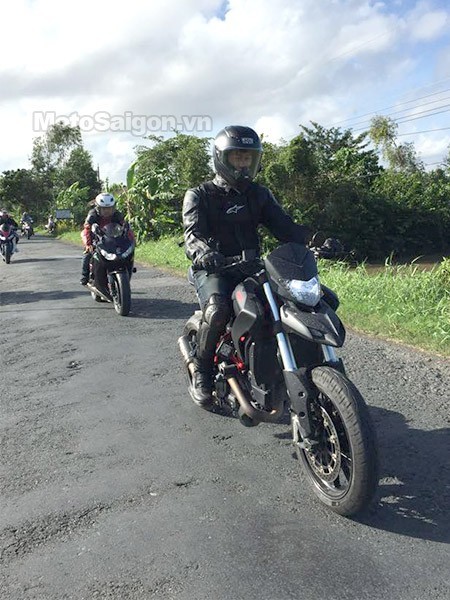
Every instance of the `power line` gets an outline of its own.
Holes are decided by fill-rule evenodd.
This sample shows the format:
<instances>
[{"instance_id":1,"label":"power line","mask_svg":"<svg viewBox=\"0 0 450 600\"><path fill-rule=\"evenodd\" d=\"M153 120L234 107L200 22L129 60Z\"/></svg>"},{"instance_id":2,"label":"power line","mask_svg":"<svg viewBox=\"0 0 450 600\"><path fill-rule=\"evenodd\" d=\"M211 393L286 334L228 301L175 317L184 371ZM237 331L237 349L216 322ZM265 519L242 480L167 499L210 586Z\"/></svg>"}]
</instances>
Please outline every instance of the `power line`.
<instances>
[{"instance_id":1,"label":"power line","mask_svg":"<svg viewBox=\"0 0 450 600\"><path fill-rule=\"evenodd\" d=\"M419 131L406 133L396 134L396 137L411 135L414 135L424 133L441 131L450 129L450 127L445 127L441 128L433 129Z\"/></svg>"},{"instance_id":2,"label":"power line","mask_svg":"<svg viewBox=\"0 0 450 600\"><path fill-rule=\"evenodd\" d=\"M417 106L397 111L383 115L376 115L378 116L389 117L396 114L408 111L409 110L414 110L433 103L445 101L450 99L450 95L446 97L431 101ZM357 122L350 126L355 127L359 125L363 125L365 123L371 123L368 119ZM438 109L443 107L437 106L430 110ZM410 115L404 115L407 116L414 116L415 112ZM421 113L416 113L419 114Z\"/></svg>"},{"instance_id":3,"label":"power line","mask_svg":"<svg viewBox=\"0 0 450 600\"><path fill-rule=\"evenodd\" d=\"M399 119L393 119L393 121L399 124L403 124L404 123L429 117L447 112L449 112L449 107L445 110L432 112L429 113L431 114L425 114L422 116L415 116L417 117L412 116L411 118L404 118L400 117ZM369 127L365 127L354 130L353 129L354 133L362 131L366 131ZM424 113L430 111L423 111ZM443 105L446 106L450 106L450 105ZM442 108L444 107L440 107L438 108Z\"/></svg>"},{"instance_id":4,"label":"power line","mask_svg":"<svg viewBox=\"0 0 450 600\"><path fill-rule=\"evenodd\" d=\"M450 107L450 104L443 104L442 106L438 106L434 109L423 110L418 113L414 113L411 115L406 115L403 117L398 117L398 119L393 119L399 124L403 123L407 123L410 121L417 121L417 119L424 119L427 117L431 117L434 115L439 115L442 113L447 112L450 110L446 107ZM447 110L436 110L436 109L444 108ZM418 116L423 114L423 117ZM431 113L427 114L424 113Z\"/></svg>"},{"instance_id":5,"label":"power line","mask_svg":"<svg viewBox=\"0 0 450 600\"><path fill-rule=\"evenodd\" d=\"M447 89L436 92L410 100L399 103L383 108L377 109L373 111L366 113L358 115L339 121L335 122L334 125L361 118L367 116L375 115L379 114L379 112L414 102L434 96L440 94L450 91L448 87ZM450 80L450 77L443 79L436 82L420 88L416 88L416 89L412 91L418 91L446 81Z\"/></svg>"}]
</instances>

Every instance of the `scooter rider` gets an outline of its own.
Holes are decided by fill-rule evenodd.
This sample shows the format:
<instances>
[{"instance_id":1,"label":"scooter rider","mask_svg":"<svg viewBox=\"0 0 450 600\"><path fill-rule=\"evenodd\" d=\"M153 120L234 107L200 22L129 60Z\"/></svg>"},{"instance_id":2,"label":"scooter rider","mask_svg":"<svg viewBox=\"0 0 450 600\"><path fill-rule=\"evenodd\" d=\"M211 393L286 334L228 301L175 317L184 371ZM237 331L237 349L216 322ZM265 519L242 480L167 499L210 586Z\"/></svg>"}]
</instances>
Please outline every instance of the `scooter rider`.
<instances>
[{"instance_id":1,"label":"scooter rider","mask_svg":"<svg viewBox=\"0 0 450 600\"><path fill-rule=\"evenodd\" d=\"M89 278L89 264L94 251L92 225L97 224L101 228L111 222L123 225L125 221L122 213L115 208L116 202L114 196L108 193L99 193L94 200L94 208L90 210L86 218L81 236L85 247L82 263L82 275L80 281L81 285L87 285ZM128 235L134 240L134 236L130 228Z\"/></svg>"},{"instance_id":2,"label":"scooter rider","mask_svg":"<svg viewBox=\"0 0 450 600\"><path fill-rule=\"evenodd\" d=\"M212 404L212 377L213 357L217 343L231 315L231 294L238 281L235 276L217 273L227 257L240 255L244 249L259 252L260 247L257 227L262 224L281 242L307 243L310 233L307 227L295 223L279 204L269 189L252 181L259 171L262 152L261 140L254 130L245 126L227 126L215 136L213 151L213 162L216 175L214 179L186 192L183 205L183 223L186 254L192 261L192 271L195 287L203 313L202 322L199 329L197 350L190 392L195 403L205 408L210 408Z\"/></svg>"}]
</instances>

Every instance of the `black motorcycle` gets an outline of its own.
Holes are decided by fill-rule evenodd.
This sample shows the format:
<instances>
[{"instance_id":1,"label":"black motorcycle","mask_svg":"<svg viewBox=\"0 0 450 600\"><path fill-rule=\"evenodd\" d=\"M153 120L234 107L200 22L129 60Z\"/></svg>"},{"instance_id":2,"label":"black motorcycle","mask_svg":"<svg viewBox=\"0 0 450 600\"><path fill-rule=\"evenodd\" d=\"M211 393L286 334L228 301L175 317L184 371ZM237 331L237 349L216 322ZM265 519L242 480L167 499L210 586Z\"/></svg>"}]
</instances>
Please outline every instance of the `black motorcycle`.
<instances>
[{"instance_id":1,"label":"black motorcycle","mask_svg":"<svg viewBox=\"0 0 450 600\"><path fill-rule=\"evenodd\" d=\"M11 261L11 257L14 252L14 241L17 237L16 230L12 225L6 223L0 224L0 253L4 262L9 265Z\"/></svg>"},{"instance_id":2,"label":"black motorcycle","mask_svg":"<svg viewBox=\"0 0 450 600\"><path fill-rule=\"evenodd\" d=\"M337 358L334 349L343 345L345 338L345 329L335 311L339 303L336 294L320 284L315 256L321 253L297 244L289 243L278 247L263 260L244 252L240 260L232 259L222 269L248 275L236 287L232 295L233 315L217 346L214 361L213 397L216 405L212 410L232 412L247 428L263 422L278 422L289 411L295 452L303 471L320 501L341 515L352 516L368 506L378 486L378 463L375 433L366 404L354 384L346 377L342 360ZM197 310L186 324L178 343L191 379L202 312Z\"/></svg>"},{"instance_id":3,"label":"black motorcycle","mask_svg":"<svg viewBox=\"0 0 450 600\"><path fill-rule=\"evenodd\" d=\"M121 316L129 315L131 306L131 294L130 281L132 273L136 271L133 264L135 244L129 237L129 226L111 223L102 228L95 225L93 229L95 240L95 248L90 265L90 274L87 286L96 302L112 302L116 311Z\"/></svg>"}]
</instances>

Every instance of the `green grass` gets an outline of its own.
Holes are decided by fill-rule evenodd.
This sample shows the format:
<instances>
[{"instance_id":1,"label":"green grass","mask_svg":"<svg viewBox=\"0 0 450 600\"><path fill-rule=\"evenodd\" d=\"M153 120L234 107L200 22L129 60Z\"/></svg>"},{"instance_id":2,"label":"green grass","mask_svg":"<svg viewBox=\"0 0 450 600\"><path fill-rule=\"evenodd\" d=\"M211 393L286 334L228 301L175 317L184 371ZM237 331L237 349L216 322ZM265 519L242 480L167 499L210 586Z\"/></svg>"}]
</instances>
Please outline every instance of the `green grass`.
<instances>
[{"instance_id":1,"label":"green grass","mask_svg":"<svg viewBox=\"0 0 450 600\"><path fill-rule=\"evenodd\" d=\"M181 247L177 244L182 240L181 236L177 238L163 238L157 241L150 241L140 244L136 250L136 260L145 264L164 267L169 269L174 272L181 275L185 275L188 268L191 263L185 256L184 247Z\"/></svg>"},{"instance_id":2,"label":"green grass","mask_svg":"<svg viewBox=\"0 0 450 600\"><path fill-rule=\"evenodd\" d=\"M362 332L409 344L415 347L450 357L450 258L426 272L414 265L400 266L389 266L371 273L363 265L352 269L346 264L320 260L319 269L322 282L337 292L341 303L338 313L346 326ZM182 237L172 237L140 244L136 250L136 260L143 264L164 268L184 277L190 263L185 256L184 247L177 246ZM57 237L81 245L80 232L66 232Z\"/></svg>"},{"instance_id":3,"label":"green grass","mask_svg":"<svg viewBox=\"0 0 450 600\"><path fill-rule=\"evenodd\" d=\"M403 342L427 350L450 356L450 260L446 260L427 272L413 265L398 266L396 267L387 265L384 269L370 274L363 265L353 269L342 263L320 263L320 274L322 282L338 292L341 303L339 313L344 323L361 331Z\"/></svg>"}]
</instances>

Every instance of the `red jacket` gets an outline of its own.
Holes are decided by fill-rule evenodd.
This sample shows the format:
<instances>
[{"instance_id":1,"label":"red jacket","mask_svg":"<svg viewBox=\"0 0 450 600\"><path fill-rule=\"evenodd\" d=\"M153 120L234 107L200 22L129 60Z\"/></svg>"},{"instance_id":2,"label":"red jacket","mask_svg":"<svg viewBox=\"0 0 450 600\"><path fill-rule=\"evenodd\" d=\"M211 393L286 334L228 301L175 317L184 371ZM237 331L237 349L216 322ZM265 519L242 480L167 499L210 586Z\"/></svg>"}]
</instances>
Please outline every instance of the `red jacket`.
<instances>
[{"instance_id":1,"label":"red jacket","mask_svg":"<svg viewBox=\"0 0 450 600\"><path fill-rule=\"evenodd\" d=\"M95 209L91 209L88 214L85 221L83 230L81 233L81 237L86 247L92 245L92 226L95 222L101 228L111 222L123 225L125 220L121 212L116 210L111 217L106 217L99 215ZM134 234L130 228L128 234L131 240L135 241Z\"/></svg>"}]
</instances>

